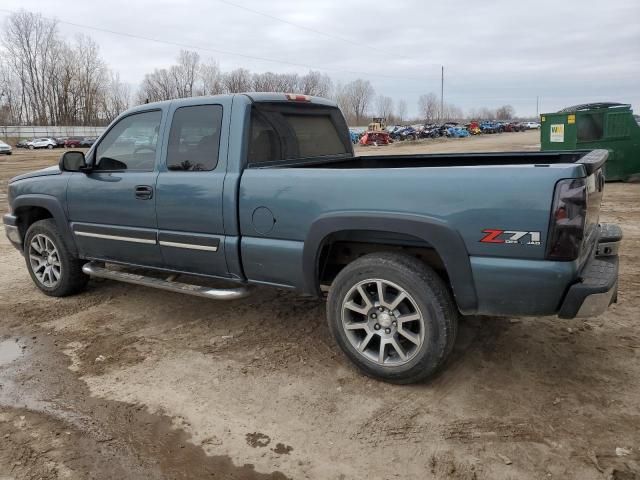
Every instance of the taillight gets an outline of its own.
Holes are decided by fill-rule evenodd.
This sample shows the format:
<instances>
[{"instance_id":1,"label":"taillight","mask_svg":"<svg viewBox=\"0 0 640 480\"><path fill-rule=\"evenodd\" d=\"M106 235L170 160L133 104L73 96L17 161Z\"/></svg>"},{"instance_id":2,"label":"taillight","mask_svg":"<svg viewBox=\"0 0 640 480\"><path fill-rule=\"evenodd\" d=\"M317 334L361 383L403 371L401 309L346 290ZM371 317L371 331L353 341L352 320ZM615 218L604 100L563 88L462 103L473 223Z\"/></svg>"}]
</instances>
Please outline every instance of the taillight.
<instances>
[{"instance_id":1,"label":"taillight","mask_svg":"<svg viewBox=\"0 0 640 480\"><path fill-rule=\"evenodd\" d=\"M578 257L583 240L587 206L587 193L586 182L584 178L577 179L567 179L559 181L555 187L550 226L547 241L547 258L554 260L573 260Z\"/></svg>"}]
</instances>

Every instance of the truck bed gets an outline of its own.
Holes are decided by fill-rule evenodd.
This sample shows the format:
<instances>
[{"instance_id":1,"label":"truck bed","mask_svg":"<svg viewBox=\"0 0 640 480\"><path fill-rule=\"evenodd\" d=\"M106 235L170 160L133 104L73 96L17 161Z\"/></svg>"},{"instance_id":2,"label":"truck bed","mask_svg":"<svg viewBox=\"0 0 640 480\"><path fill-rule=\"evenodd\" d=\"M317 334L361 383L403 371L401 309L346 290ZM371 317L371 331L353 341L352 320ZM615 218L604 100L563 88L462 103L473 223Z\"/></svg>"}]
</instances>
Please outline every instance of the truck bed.
<instances>
[{"instance_id":1,"label":"truck bed","mask_svg":"<svg viewBox=\"0 0 640 480\"><path fill-rule=\"evenodd\" d=\"M570 152L508 152L429 154L405 155L387 155L359 156L347 158L340 158L301 160L297 162L287 161L286 167L348 169L412 168L433 167L480 166L531 165L538 165L543 166L557 164L590 163L584 158L589 151L572 151ZM275 168L285 166L281 164L273 164L268 167Z\"/></svg>"}]
</instances>

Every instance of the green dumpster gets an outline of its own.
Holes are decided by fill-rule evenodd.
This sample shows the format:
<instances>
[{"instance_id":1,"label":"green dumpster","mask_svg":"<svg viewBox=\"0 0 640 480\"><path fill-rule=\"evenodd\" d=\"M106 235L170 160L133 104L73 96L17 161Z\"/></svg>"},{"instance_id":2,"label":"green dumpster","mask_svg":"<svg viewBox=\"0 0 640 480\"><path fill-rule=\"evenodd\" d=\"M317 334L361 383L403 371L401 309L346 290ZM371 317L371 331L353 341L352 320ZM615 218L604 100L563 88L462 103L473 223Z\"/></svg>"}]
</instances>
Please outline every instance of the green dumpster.
<instances>
[{"instance_id":1,"label":"green dumpster","mask_svg":"<svg viewBox=\"0 0 640 480\"><path fill-rule=\"evenodd\" d=\"M630 105L617 103L592 103L565 108L555 113L546 113L541 115L541 151L556 150L607 149L611 153L605 167L605 176L608 181L617 181L640 180L640 126L637 119L634 115Z\"/></svg>"}]
</instances>

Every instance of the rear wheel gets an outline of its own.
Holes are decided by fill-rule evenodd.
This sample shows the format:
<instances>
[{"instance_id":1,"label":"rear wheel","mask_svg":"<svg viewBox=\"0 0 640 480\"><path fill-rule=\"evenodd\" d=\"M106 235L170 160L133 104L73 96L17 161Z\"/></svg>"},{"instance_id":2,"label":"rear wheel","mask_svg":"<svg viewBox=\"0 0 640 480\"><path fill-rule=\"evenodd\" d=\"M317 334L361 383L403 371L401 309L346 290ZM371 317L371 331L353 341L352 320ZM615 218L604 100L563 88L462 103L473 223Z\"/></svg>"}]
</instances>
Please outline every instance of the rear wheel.
<instances>
[{"instance_id":1,"label":"rear wheel","mask_svg":"<svg viewBox=\"0 0 640 480\"><path fill-rule=\"evenodd\" d=\"M34 222L29 228L25 237L24 250L28 270L36 286L47 295L58 297L67 296L78 292L86 286L89 277L82 272L83 262L76 258L69 252L52 218Z\"/></svg>"},{"instance_id":2,"label":"rear wheel","mask_svg":"<svg viewBox=\"0 0 640 480\"><path fill-rule=\"evenodd\" d=\"M338 344L349 358L366 374L393 383L412 383L424 380L436 373L445 362L453 347L457 330L458 313L448 289L442 280L431 268L410 256L391 252L366 255L351 263L341 271L334 281L329 294L327 312L329 327Z\"/></svg>"}]
</instances>

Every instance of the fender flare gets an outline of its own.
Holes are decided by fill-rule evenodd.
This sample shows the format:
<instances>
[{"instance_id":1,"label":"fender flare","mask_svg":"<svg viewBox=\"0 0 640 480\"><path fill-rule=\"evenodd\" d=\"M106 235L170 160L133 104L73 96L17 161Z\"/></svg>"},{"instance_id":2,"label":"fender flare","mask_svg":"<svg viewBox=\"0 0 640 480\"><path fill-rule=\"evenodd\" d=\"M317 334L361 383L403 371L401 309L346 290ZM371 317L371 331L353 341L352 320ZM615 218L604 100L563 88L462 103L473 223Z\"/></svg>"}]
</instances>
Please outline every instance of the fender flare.
<instances>
[{"instance_id":1,"label":"fender flare","mask_svg":"<svg viewBox=\"0 0 640 480\"><path fill-rule=\"evenodd\" d=\"M319 282L318 263L321 249L327 237L334 233L350 230L371 230L406 234L420 239L431 245L441 258L448 274L456 302L460 311L465 314L473 313L477 308L477 297L468 253L464 242L458 231L440 219L420 215L377 212L341 212L323 215L313 222L304 243L303 256L303 272L305 283L305 293L317 296L321 295Z\"/></svg>"},{"instance_id":2,"label":"fender flare","mask_svg":"<svg viewBox=\"0 0 640 480\"><path fill-rule=\"evenodd\" d=\"M23 194L14 198L12 202L12 207L14 214L19 208L28 207L42 207L50 212L63 239L68 249L73 255L77 255L77 249L73 235L70 228L64 208L59 199L51 195L37 194Z\"/></svg>"}]
</instances>

